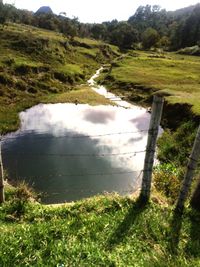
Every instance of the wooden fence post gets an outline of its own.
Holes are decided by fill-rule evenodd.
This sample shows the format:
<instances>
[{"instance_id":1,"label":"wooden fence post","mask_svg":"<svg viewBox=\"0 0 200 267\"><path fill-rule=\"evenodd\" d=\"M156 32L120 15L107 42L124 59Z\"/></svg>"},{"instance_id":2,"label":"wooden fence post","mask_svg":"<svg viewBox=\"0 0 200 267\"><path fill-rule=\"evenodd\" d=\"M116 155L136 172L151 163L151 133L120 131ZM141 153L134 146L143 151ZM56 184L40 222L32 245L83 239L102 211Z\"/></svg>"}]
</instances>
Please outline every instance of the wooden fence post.
<instances>
[{"instance_id":1,"label":"wooden fence post","mask_svg":"<svg viewBox=\"0 0 200 267\"><path fill-rule=\"evenodd\" d=\"M0 137L0 203L3 203L5 201L4 190L4 178L3 165L2 161L1 146L1 135Z\"/></svg>"},{"instance_id":2,"label":"wooden fence post","mask_svg":"<svg viewBox=\"0 0 200 267\"><path fill-rule=\"evenodd\" d=\"M192 182L197 165L199 157L200 157L200 126L199 126L196 137L191 154L189 158L189 163L188 161L187 169L183 182L180 192L180 193L176 207L176 210L181 212L183 211L185 202Z\"/></svg>"},{"instance_id":3,"label":"wooden fence post","mask_svg":"<svg viewBox=\"0 0 200 267\"><path fill-rule=\"evenodd\" d=\"M150 123L148 134L148 138L145 157L143 175L142 182L142 186L140 196L140 200L144 203L148 202L149 198L150 198L151 186L152 175L154 159L156 147L156 143L159 130L159 127L161 119L163 108L164 100L162 97L158 96L155 95L153 101L152 109L152 113Z\"/></svg>"}]
</instances>

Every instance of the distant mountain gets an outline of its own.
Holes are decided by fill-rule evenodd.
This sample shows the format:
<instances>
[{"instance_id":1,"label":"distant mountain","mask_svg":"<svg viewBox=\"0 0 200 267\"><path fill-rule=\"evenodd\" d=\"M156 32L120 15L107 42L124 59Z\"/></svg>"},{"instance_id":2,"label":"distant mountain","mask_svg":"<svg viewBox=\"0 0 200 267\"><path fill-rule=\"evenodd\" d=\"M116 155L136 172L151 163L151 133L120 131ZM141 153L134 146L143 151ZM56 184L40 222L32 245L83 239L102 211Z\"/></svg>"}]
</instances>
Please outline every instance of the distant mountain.
<instances>
[{"instance_id":1,"label":"distant mountain","mask_svg":"<svg viewBox=\"0 0 200 267\"><path fill-rule=\"evenodd\" d=\"M53 13L52 9L48 6L43 6L41 7L37 10L35 14L39 14L43 13L48 14L53 14Z\"/></svg>"}]
</instances>

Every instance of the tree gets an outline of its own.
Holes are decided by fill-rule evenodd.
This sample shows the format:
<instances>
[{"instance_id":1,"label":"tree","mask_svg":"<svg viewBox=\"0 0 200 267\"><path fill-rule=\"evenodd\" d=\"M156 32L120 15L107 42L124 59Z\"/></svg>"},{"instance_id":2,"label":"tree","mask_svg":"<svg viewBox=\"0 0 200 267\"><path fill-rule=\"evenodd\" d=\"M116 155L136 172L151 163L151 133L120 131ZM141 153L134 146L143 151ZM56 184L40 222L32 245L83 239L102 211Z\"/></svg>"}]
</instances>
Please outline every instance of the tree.
<instances>
[{"instance_id":1,"label":"tree","mask_svg":"<svg viewBox=\"0 0 200 267\"><path fill-rule=\"evenodd\" d=\"M197 44L197 43L200 39L200 4L197 4L193 11L189 17L186 21L182 29L181 42L181 46L184 47L189 46L193 46Z\"/></svg>"},{"instance_id":2,"label":"tree","mask_svg":"<svg viewBox=\"0 0 200 267\"><path fill-rule=\"evenodd\" d=\"M96 39L104 39L106 35L106 28L104 24L94 24L92 28L91 27L92 36Z\"/></svg>"},{"instance_id":3,"label":"tree","mask_svg":"<svg viewBox=\"0 0 200 267\"><path fill-rule=\"evenodd\" d=\"M148 28L143 32L142 37L142 44L144 48L145 49L149 49L154 46L155 46L159 39L159 35L157 31L154 29L152 28Z\"/></svg>"},{"instance_id":4,"label":"tree","mask_svg":"<svg viewBox=\"0 0 200 267\"><path fill-rule=\"evenodd\" d=\"M61 31L64 35L68 37L69 36L73 39L77 34L78 36L78 31L80 27L79 26L78 18L75 17L74 19L64 18L62 18L61 27Z\"/></svg>"},{"instance_id":5,"label":"tree","mask_svg":"<svg viewBox=\"0 0 200 267\"><path fill-rule=\"evenodd\" d=\"M2 0L0 2L0 23L1 25L2 23L3 27L6 22L9 16L9 14L11 10L11 7L13 6L6 4L4 5Z\"/></svg>"},{"instance_id":6,"label":"tree","mask_svg":"<svg viewBox=\"0 0 200 267\"><path fill-rule=\"evenodd\" d=\"M134 43L138 42L138 31L129 24L125 22L120 22L110 35L110 42L113 44L118 46L122 49L127 49L131 48Z\"/></svg>"},{"instance_id":7,"label":"tree","mask_svg":"<svg viewBox=\"0 0 200 267\"><path fill-rule=\"evenodd\" d=\"M139 32L140 33L144 32L146 29L150 27L155 29L156 30L157 30L160 35L166 35L168 31L167 28L168 20L167 13L165 9L161 9L159 5L155 5L151 6L149 5L145 5L147 6L139 6L134 15L129 18L128 22L136 28Z\"/></svg>"},{"instance_id":8,"label":"tree","mask_svg":"<svg viewBox=\"0 0 200 267\"><path fill-rule=\"evenodd\" d=\"M145 5L147 6L139 6L136 11L134 15L129 18L128 22L136 26L139 31L142 32L149 26L149 20L151 13L151 6L149 5Z\"/></svg>"}]
</instances>

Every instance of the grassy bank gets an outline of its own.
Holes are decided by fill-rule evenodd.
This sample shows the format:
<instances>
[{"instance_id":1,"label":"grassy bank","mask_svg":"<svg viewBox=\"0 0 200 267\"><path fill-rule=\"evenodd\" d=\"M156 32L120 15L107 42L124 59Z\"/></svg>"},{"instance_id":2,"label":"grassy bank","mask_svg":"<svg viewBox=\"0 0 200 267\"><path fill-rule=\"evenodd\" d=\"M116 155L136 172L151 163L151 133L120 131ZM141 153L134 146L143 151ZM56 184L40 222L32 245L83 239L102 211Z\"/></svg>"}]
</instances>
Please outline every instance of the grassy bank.
<instances>
[{"instance_id":1,"label":"grassy bank","mask_svg":"<svg viewBox=\"0 0 200 267\"><path fill-rule=\"evenodd\" d=\"M160 54L158 53L137 51L135 52L131 52L127 55L123 57L118 61L113 62L112 69L103 77L103 81L113 90L120 93L123 93L130 99L137 102L144 102L152 99L151 95L156 92L165 95L166 101L170 104L186 104L190 106L194 115L200 115L200 64L199 57L183 55L179 55L174 53L164 53Z\"/></svg>"},{"instance_id":2,"label":"grassy bank","mask_svg":"<svg viewBox=\"0 0 200 267\"><path fill-rule=\"evenodd\" d=\"M164 201L154 196L151 204L144 208L140 207L136 200L126 197L125 198L114 195L99 196L77 202L60 206L44 206L27 200L30 195L22 189L10 189L7 195L8 201L0 207L0 227L1 235L0 244L1 248L0 253L0 265L5 267L12 266L146 266L198 266L200 263L200 237L199 232L200 214L187 209L183 217L173 217L172 208L167 206Z\"/></svg>"},{"instance_id":3,"label":"grassy bank","mask_svg":"<svg viewBox=\"0 0 200 267\"><path fill-rule=\"evenodd\" d=\"M10 24L0 31L0 129L1 134L15 130L19 127L18 112L19 112L38 103L58 102L67 102L77 100L82 103L98 102L98 98L91 90L80 89L79 85L87 82L87 80L102 63L108 62L118 55L117 48L94 40L76 38L72 40L58 33L44 30L28 26L15 24ZM100 97L99 102L102 103L103 99ZM76 92L72 93L73 88Z\"/></svg>"}]
</instances>

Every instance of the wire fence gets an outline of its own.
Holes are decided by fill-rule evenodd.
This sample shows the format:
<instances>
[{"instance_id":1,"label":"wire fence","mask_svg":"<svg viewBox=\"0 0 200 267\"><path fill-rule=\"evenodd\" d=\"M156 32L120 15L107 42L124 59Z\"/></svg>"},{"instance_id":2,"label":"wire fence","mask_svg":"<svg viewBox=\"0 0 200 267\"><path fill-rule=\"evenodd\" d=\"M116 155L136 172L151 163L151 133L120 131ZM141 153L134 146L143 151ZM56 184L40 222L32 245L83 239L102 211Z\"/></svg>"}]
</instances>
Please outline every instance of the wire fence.
<instances>
[{"instance_id":1,"label":"wire fence","mask_svg":"<svg viewBox=\"0 0 200 267\"><path fill-rule=\"evenodd\" d=\"M36 133L36 130L25 130L17 132L14 135L16 136L2 136L1 138L2 142L5 142L11 140L16 140L16 138L21 137L22 137L27 134L35 133L34 137L32 138L37 139L43 139L56 138L60 139L64 138L77 139L87 138L91 139L94 138L98 138L110 136L121 135L125 135L141 133L148 133L148 130L146 129L134 131L121 132L103 133L104 134L90 135L78 134L74 135L70 134L62 135L56 136L58 135L48 133L43 130L39 129L38 128ZM49 136L50 135L52 136Z\"/></svg>"},{"instance_id":2,"label":"wire fence","mask_svg":"<svg viewBox=\"0 0 200 267\"><path fill-rule=\"evenodd\" d=\"M64 157L96 157L94 158L103 157L108 157L123 156L127 155L130 156L130 155L135 157L138 154L145 153L146 151L147 150L144 150L140 151L127 152L121 153L110 153L92 154L74 154L56 153L36 153L22 152L16 153L18 152L13 153L12 151L7 151L6 154L9 155L9 154L15 156L20 156L20 155L32 157L32 156L37 157L53 156Z\"/></svg>"}]
</instances>

